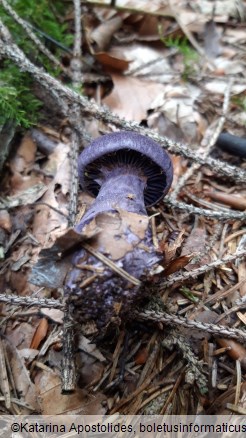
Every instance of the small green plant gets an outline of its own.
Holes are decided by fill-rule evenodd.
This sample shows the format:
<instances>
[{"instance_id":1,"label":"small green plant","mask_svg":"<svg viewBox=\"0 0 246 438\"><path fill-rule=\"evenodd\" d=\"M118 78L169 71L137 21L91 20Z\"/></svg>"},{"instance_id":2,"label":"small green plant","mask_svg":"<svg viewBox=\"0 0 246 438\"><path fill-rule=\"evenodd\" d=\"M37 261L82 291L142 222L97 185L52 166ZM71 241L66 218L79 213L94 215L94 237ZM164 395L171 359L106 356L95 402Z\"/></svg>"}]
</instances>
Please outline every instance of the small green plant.
<instances>
[{"instance_id":1,"label":"small green plant","mask_svg":"<svg viewBox=\"0 0 246 438\"><path fill-rule=\"evenodd\" d=\"M200 301L199 300L196 296L194 296L191 290L185 287L181 287L180 290L180 291L184 297L188 299L192 302L196 304Z\"/></svg>"},{"instance_id":2,"label":"small green plant","mask_svg":"<svg viewBox=\"0 0 246 438\"><path fill-rule=\"evenodd\" d=\"M164 43L166 47L175 48L177 49L178 53L182 54L183 56L184 66L184 70L182 74L182 78L185 80L188 80L190 76L194 73L196 65L197 64L199 60L199 56L197 52L193 49L191 47L187 38L185 37L181 37L177 36L176 38L168 37L161 37L160 35L160 40Z\"/></svg>"},{"instance_id":3,"label":"small green plant","mask_svg":"<svg viewBox=\"0 0 246 438\"><path fill-rule=\"evenodd\" d=\"M240 108L245 112L246 112L246 97L244 96L236 96L232 97L232 102Z\"/></svg>"}]
</instances>

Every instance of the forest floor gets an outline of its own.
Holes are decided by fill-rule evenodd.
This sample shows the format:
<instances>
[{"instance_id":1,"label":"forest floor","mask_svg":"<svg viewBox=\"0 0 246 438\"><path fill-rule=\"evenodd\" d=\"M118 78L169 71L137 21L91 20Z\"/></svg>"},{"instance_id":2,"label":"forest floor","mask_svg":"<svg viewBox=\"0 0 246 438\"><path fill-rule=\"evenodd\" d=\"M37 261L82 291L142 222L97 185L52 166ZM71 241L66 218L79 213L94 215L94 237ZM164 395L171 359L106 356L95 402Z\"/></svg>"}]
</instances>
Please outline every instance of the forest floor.
<instances>
[{"instance_id":1,"label":"forest floor","mask_svg":"<svg viewBox=\"0 0 246 438\"><path fill-rule=\"evenodd\" d=\"M1 159L3 155L3 144L10 149L2 170L0 209L0 308L1 320L0 357L0 405L2 414L175 414L246 414L246 346L246 264L245 260L246 250L246 141L245 137L246 79L245 74L246 4L242 1L169 1L117 0L115 5L104 2L67 1L65 14L58 13L57 2L51 2L58 23L73 40L73 44L57 48L58 41L51 41L46 30L42 35L28 24L37 26L25 5L17 14L5 0L1 0L0 57L3 67L5 61L32 77L31 91L42 103L38 110L39 118L34 126L26 128L17 120L1 127ZM162 307L143 308L119 326L113 337L97 340L77 330L74 357L66 356L64 342L70 344L64 323L64 302L61 288L34 285L30 281L30 273L42 250L51 247L84 213L92 198L77 189L77 155L92 139L117 130L137 132L155 140L170 153L174 168L174 181L168 194L157 206L149 208L154 244L165 260L165 270L159 274L157 288ZM74 391L64 394L69 385L64 376L64 367L74 359L76 364ZM18 39L8 20L19 24L20 34ZM49 68L45 67L39 54L48 59ZM29 41L28 47L22 45L25 39ZM221 132L233 135L222 137Z\"/></svg>"}]
</instances>

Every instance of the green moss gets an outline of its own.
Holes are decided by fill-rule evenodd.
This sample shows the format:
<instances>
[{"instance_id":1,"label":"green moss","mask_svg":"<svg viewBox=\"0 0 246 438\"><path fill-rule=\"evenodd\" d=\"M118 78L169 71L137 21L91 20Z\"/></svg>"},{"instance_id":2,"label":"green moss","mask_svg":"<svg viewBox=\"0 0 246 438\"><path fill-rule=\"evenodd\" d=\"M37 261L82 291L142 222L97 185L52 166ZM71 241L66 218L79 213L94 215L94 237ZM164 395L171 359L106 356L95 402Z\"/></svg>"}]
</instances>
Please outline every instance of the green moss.
<instances>
[{"instance_id":1,"label":"green moss","mask_svg":"<svg viewBox=\"0 0 246 438\"><path fill-rule=\"evenodd\" d=\"M72 44L73 39L73 35L69 34L67 24L59 22L58 17L64 17L66 10L66 5L61 1L38 0L38 2L31 0L11 0L9 3L18 15L23 19L36 28L39 29L54 40L68 47ZM30 50L32 52L36 50L33 45L33 42L29 40L25 32L5 11L1 5L0 7L0 17L8 27L15 41L26 53ZM53 45L52 46L52 51L55 51L58 57L60 53L60 49ZM39 36L42 41L45 42L44 38Z\"/></svg>"},{"instance_id":2,"label":"green moss","mask_svg":"<svg viewBox=\"0 0 246 438\"><path fill-rule=\"evenodd\" d=\"M0 125L4 124L6 120L10 119L15 121L17 125L27 127L37 122L41 102L32 94L32 78L27 74L21 72L17 66L12 65L8 60L1 61L0 70ZM60 1L39 0L38 2L31 0L11 0L9 3L19 16L33 26L41 31L49 37L65 46L69 47L74 37L68 32L67 25L60 22L59 17L64 17L66 12L67 4ZM34 63L45 68L51 75L58 76L60 72L38 49L30 39L20 25L15 22L0 5L0 17L7 26L10 31L14 41ZM59 58L61 55L61 48L56 45L55 42L50 41L42 35L37 34L40 40Z\"/></svg>"},{"instance_id":3,"label":"green moss","mask_svg":"<svg viewBox=\"0 0 246 438\"><path fill-rule=\"evenodd\" d=\"M0 127L8 120L13 120L18 125L20 125L26 128L37 122L38 116L38 110L42 104L32 93L30 88L32 81L28 74L19 72L21 71L15 66L9 63L9 61L4 61L3 67L0 71Z\"/></svg>"}]
</instances>

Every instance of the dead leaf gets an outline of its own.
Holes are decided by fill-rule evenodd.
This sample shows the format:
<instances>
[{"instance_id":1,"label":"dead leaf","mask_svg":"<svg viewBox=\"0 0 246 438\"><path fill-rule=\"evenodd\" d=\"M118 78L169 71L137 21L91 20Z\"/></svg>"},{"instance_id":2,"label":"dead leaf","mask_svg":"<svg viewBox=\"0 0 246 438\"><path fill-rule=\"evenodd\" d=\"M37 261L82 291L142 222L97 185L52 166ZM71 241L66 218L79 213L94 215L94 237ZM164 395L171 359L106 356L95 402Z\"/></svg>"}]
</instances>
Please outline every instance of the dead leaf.
<instances>
[{"instance_id":1,"label":"dead leaf","mask_svg":"<svg viewBox=\"0 0 246 438\"><path fill-rule=\"evenodd\" d=\"M196 85L192 84L179 85L181 84L174 85L168 84L163 86L164 88L163 92L158 94L151 107L152 109L157 108L163 113L164 119L168 119L173 126L175 131L177 125L188 143L193 142L193 143L199 139L198 133L196 128L197 124L202 125L202 117L196 109L196 102L199 98L201 91ZM166 121L166 130L168 127L170 133L170 125L169 127ZM173 134L179 136L179 131L178 134Z\"/></svg>"},{"instance_id":2,"label":"dead leaf","mask_svg":"<svg viewBox=\"0 0 246 438\"><path fill-rule=\"evenodd\" d=\"M17 192L22 192L28 189L30 189L34 186L42 183L43 177L40 173L36 174L34 169L36 150L36 146L35 144L29 135L23 136L23 138L20 146L17 151L15 155L10 161L10 167L12 174L10 181L10 189L9 193L17 195Z\"/></svg>"},{"instance_id":3,"label":"dead leaf","mask_svg":"<svg viewBox=\"0 0 246 438\"><path fill-rule=\"evenodd\" d=\"M160 41L160 30L159 30L161 27L161 33L164 34L170 29L173 23L173 22L166 17L165 18L154 16L148 15L146 15L142 18L140 26L138 29L137 36L137 40L142 41ZM170 10L168 6L165 7L167 14L171 14ZM164 11L162 8L162 13L164 13Z\"/></svg>"},{"instance_id":4,"label":"dead leaf","mask_svg":"<svg viewBox=\"0 0 246 438\"><path fill-rule=\"evenodd\" d=\"M24 348L19 350L20 357L22 358L29 363L32 362L39 353L39 350L32 349L30 348Z\"/></svg>"},{"instance_id":5,"label":"dead leaf","mask_svg":"<svg viewBox=\"0 0 246 438\"><path fill-rule=\"evenodd\" d=\"M144 348L140 350L137 354L135 358L135 362L137 366L138 365L145 364L149 356L149 352L147 348Z\"/></svg>"},{"instance_id":6,"label":"dead leaf","mask_svg":"<svg viewBox=\"0 0 246 438\"><path fill-rule=\"evenodd\" d=\"M16 271L20 270L22 266L26 264L30 259L31 257L29 255L25 255L21 257L16 261L16 262L12 264L11 269L12 271Z\"/></svg>"},{"instance_id":7,"label":"dead leaf","mask_svg":"<svg viewBox=\"0 0 246 438\"><path fill-rule=\"evenodd\" d=\"M42 318L37 328L31 343L30 348L33 349L37 350L40 345L40 344L45 337L46 337L49 325L47 320L46 318Z\"/></svg>"},{"instance_id":8,"label":"dead leaf","mask_svg":"<svg viewBox=\"0 0 246 438\"><path fill-rule=\"evenodd\" d=\"M58 324L63 324L64 312L58 309L46 308L41 308L40 311L41 314L46 317L50 319Z\"/></svg>"},{"instance_id":9,"label":"dead leaf","mask_svg":"<svg viewBox=\"0 0 246 438\"><path fill-rule=\"evenodd\" d=\"M189 319L197 321L204 323L213 324L215 321L218 315L213 311L208 308L203 309L198 307L199 308L194 308L194 311L189 315ZM198 330L194 331L196 330L192 331L192 338L199 341L203 339L207 339L207 340L211 338L211 334L210 333ZM188 337L190 333L189 329L182 328L182 333L187 335ZM200 348L200 345L198 345L198 348Z\"/></svg>"},{"instance_id":10,"label":"dead leaf","mask_svg":"<svg viewBox=\"0 0 246 438\"><path fill-rule=\"evenodd\" d=\"M32 382L30 378L23 359L20 355L18 351L10 341L5 339L4 341L11 369L12 375L14 380L15 388L18 394L20 399L24 402L24 405L29 406L29 408L20 406L18 408L21 414L30 414L30 411L40 412L40 405L38 399L38 395L35 386Z\"/></svg>"},{"instance_id":11,"label":"dead leaf","mask_svg":"<svg viewBox=\"0 0 246 438\"><path fill-rule=\"evenodd\" d=\"M12 208L24 205L31 204L35 203L38 199L42 197L45 192L46 192L47 188L43 183L39 183L41 184L34 185L23 191L13 196L5 198L6 199L2 199L1 198L2 204L0 204L0 208L4 207L11 208Z\"/></svg>"},{"instance_id":12,"label":"dead leaf","mask_svg":"<svg viewBox=\"0 0 246 438\"><path fill-rule=\"evenodd\" d=\"M217 80L209 81L204 84L204 88L210 93L213 95L220 94L224 95L225 92L228 86L228 78L227 80L226 76L224 80ZM237 83L239 84L233 84L232 87L231 94L235 95L243 92L246 90L246 86L245 84L241 84ZM221 60L218 60L218 64L219 62Z\"/></svg>"},{"instance_id":13,"label":"dead leaf","mask_svg":"<svg viewBox=\"0 0 246 438\"><path fill-rule=\"evenodd\" d=\"M28 276L27 272L22 272L22 270L18 270L20 271L11 271L9 280L9 284L11 288L11 290L15 292L18 295L23 296L28 295L29 289L27 281L28 281Z\"/></svg>"},{"instance_id":14,"label":"dead leaf","mask_svg":"<svg viewBox=\"0 0 246 438\"><path fill-rule=\"evenodd\" d=\"M139 122L147 118L147 112L150 108L154 100L158 95L163 93L163 87L161 84L145 81L132 77L124 77L117 74L111 74L114 85L112 92L103 101L110 109L120 117L122 117L128 120L134 120Z\"/></svg>"},{"instance_id":15,"label":"dead leaf","mask_svg":"<svg viewBox=\"0 0 246 438\"><path fill-rule=\"evenodd\" d=\"M181 246L184 239L183 238L184 231L174 231L168 235L166 239L160 241L159 244L159 249L163 254L164 259L164 263L167 264L175 257L177 250Z\"/></svg>"},{"instance_id":16,"label":"dead leaf","mask_svg":"<svg viewBox=\"0 0 246 438\"><path fill-rule=\"evenodd\" d=\"M113 72L111 71L123 72L127 70L131 61L130 61L123 59L118 58L109 53L103 52L99 52L95 54L94 55L94 56L98 62L99 62L105 67L106 71Z\"/></svg>"},{"instance_id":17,"label":"dead leaf","mask_svg":"<svg viewBox=\"0 0 246 438\"><path fill-rule=\"evenodd\" d=\"M42 410L42 415L62 415L73 415L77 414L90 415L102 415L106 412L102 405L102 401L106 399L106 397L100 393L95 393L93 396L88 394L86 390L78 389L73 393L68 395L62 394L60 377L54 372L43 371L39 373L35 380L35 383L39 391L39 398Z\"/></svg>"},{"instance_id":18,"label":"dead leaf","mask_svg":"<svg viewBox=\"0 0 246 438\"><path fill-rule=\"evenodd\" d=\"M242 366L245 371L246 367L246 350L244 346L237 342L231 339L217 338L216 337L216 342L222 347L227 347L228 349L227 354L234 360L240 360Z\"/></svg>"},{"instance_id":19,"label":"dead leaf","mask_svg":"<svg viewBox=\"0 0 246 438\"><path fill-rule=\"evenodd\" d=\"M68 197L70 190L70 167L69 158L70 144L60 143L56 148L53 154L50 155L46 170L49 168L50 162L53 169L58 169L53 180L46 189L46 192L41 201L48 205L38 205L36 208L36 212L33 223L33 235L40 243L44 247L50 246L51 243L54 242L55 238L62 234L67 229L67 217L66 219L68 201ZM49 206L53 207L57 210L50 209ZM59 214L59 210L62 214Z\"/></svg>"},{"instance_id":20,"label":"dead leaf","mask_svg":"<svg viewBox=\"0 0 246 438\"><path fill-rule=\"evenodd\" d=\"M32 320L32 324L24 322L20 323L16 323L16 325L12 325L11 328L9 326L7 329L6 335L11 344L12 344L20 350L20 349L24 349L29 348L32 339L34 335L36 329L38 325L38 321L36 321Z\"/></svg>"},{"instance_id":21,"label":"dead leaf","mask_svg":"<svg viewBox=\"0 0 246 438\"><path fill-rule=\"evenodd\" d=\"M165 268L163 275L166 276L170 275L179 270L184 268L190 261L195 255L195 253L190 253L192 254L188 255L181 256L171 261Z\"/></svg>"},{"instance_id":22,"label":"dead leaf","mask_svg":"<svg viewBox=\"0 0 246 438\"><path fill-rule=\"evenodd\" d=\"M36 149L36 145L32 138L28 135L25 135L23 138L17 151L10 163L10 167L13 174L17 173L19 174L24 173L22 172L28 173L30 169L32 170L35 161Z\"/></svg>"},{"instance_id":23,"label":"dead leaf","mask_svg":"<svg viewBox=\"0 0 246 438\"><path fill-rule=\"evenodd\" d=\"M182 250L181 255L188 255L192 252L197 254L198 255L204 252L206 248L207 240L207 236L205 227L201 226L196 226L198 227L193 228L190 234L186 240L185 241ZM199 267L205 263L208 263L210 260L209 256L206 254L198 261L200 262L191 263L186 266L186 270L190 270L195 269Z\"/></svg>"},{"instance_id":24,"label":"dead leaf","mask_svg":"<svg viewBox=\"0 0 246 438\"><path fill-rule=\"evenodd\" d=\"M246 278L246 263L245 259L240 259L242 260L238 260L238 280L239 282L245 280ZM243 235L240 239L238 244L237 251L244 250L246 246L246 235ZM239 291L240 289L240 296L243 297L246 295L246 282L243 282L240 286Z\"/></svg>"},{"instance_id":25,"label":"dead leaf","mask_svg":"<svg viewBox=\"0 0 246 438\"><path fill-rule=\"evenodd\" d=\"M156 78L158 77L158 82L164 84L168 83L173 77L173 71L166 57L166 52L164 47L159 49L142 44L134 44L130 45L121 46L116 48L112 48L110 51L111 54L118 53L118 57L120 53L122 53L121 57L131 61L127 74L137 76L138 73L148 81L156 82Z\"/></svg>"},{"instance_id":26,"label":"dead leaf","mask_svg":"<svg viewBox=\"0 0 246 438\"><path fill-rule=\"evenodd\" d=\"M203 2L198 2L197 5L198 10L202 15L206 15L211 17L214 13L214 17L215 21L217 19L220 23L223 22L227 22L228 18L231 17L238 18L239 14L240 6L237 6L234 1L228 0L217 0L216 3L215 8L213 2L208 0L204 0Z\"/></svg>"},{"instance_id":27,"label":"dead leaf","mask_svg":"<svg viewBox=\"0 0 246 438\"><path fill-rule=\"evenodd\" d=\"M0 228L1 228L6 231L10 233L11 231L12 226L12 222L9 214L7 210L0 210Z\"/></svg>"},{"instance_id":28,"label":"dead leaf","mask_svg":"<svg viewBox=\"0 0 246 438\"><path fill-rule=\"evenodd\" d=\"M172 187L176 187L177 182L178 180L182 175L184 171L185 165L184 160L181 158L183 157L171 155L173 166L174 171L173 172L173 180L171 189L172 191Z\"/></svg>"},{"instance_id":29,"label":"dead leaf","mask_svg":"<svg viewBox=\"0 0 246 438\"><path fill-rule=\"evenodd\" d=\"M59 170L60 166L62 166L62 171L66 170L67 172L66 162L68 158L68 147L65 147L65 143L63 142L59 142L48 156L47 160L42 168L42 170L46 172L47 174L54 175L56 178L56 183L59 184L60 177ZM65 180L64 179L63 184L65 187L65 189L68 188L68 183L67 178L69 178L69 172L68 174L64 174Z\"/></svg>"},{"instance_id":30,"label":"dead leaf","mask_svg":"<svg viewBox=\"0 0 246 438\"><path fill-rule=\"evenodd\" d=\"M71 257L62 257L63 253L67 252L81 242L94 236L98 233L98 228L95 223L95 221L91 221L91 223L85 226L82 233L78 233L73 229L69 229L55 240L54 244L49 248L45 248L40 251L38 261L33 267L29 278L29 282L38 286L43 286L57 288L62 286L67 273L71 265Z\"/></svg>"},{"instance_id":31,"label":"dead leaf","mask_svg":"<svg viewBox=\"0 0 246 438\"><path fill-rule=\"evenodd\" d=\"M90 35L89 34L90 43L92 46L94 51L98 52L99 51L105 50L108 46L110 42L112 37L115 33L118 29L119 30L122 25L123 21L121 17L119 16L114 17L114 18L107 20L102 23L92 31Z\"/></svg>"},{"instance_id":32,"label":"dead leaf","mask_svg":"<svg viewBox=\"0 0 246 438\"><path fill-rule=\"evenodd\" d=\"M92 356L101 362L106 360L106 359L99 350L96 345L97 344L91 343L91 341L90 340L81 334L80 334L79 338L78 347L80 349L86 353Z\"/></svg>"},{"instance_id":33,"label":"dead leaf","mask_svg":"<svg viewBox=\"0 0 246 438\"><path fill-rule=\"evenodd\" d=\"M58 144L57 139L57 133L54 131L45 127L42 128L44 129L39 129L33 128L31 131L31 136L33 140L37 146L38 150L42 152L42 154L43 154L47 156L53 153ZM55 133L55 140L49 136L53 134L54 135ZM49 135L46 134L51 134Z\"/></svg>"}]
</instances>

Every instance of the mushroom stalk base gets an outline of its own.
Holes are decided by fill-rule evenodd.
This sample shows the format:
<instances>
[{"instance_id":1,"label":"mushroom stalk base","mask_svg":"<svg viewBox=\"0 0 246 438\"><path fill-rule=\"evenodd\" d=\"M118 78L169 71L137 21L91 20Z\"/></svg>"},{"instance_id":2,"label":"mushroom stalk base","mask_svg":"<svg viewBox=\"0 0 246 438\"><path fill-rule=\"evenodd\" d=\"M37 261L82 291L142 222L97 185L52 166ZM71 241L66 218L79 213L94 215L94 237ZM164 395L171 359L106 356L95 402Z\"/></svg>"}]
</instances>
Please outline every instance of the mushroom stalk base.
<instances>
[{"instance_id":1,"label":"mushroom stalk base","mask_svg":"<svg viewBox=\"0 0 246 438\"><path fill-rule=\"evenodd\" d=\"M103 254L115 263L118 267L122 268L131 275L141 281L146 282L150 270L160 260L153 245L149 221L144 204L144 180L139 176L127 174L114 175L102 184L97 198L76 228L76 231L81 232L85 225L98 227L101 231L90 241L90 245L97 251ZM148 293L148 288L134 285L116 273L84 249L80 249L73 255L73 266L66 283L66 294L69 300L74 306L74 316L79 323L94 321L96 327L101 330L106 328L110 322L119 324L124 315L126 320L130 315L132 310ZM89 265L91 271L86 270Z\"/></svg>"}]
</instances>

